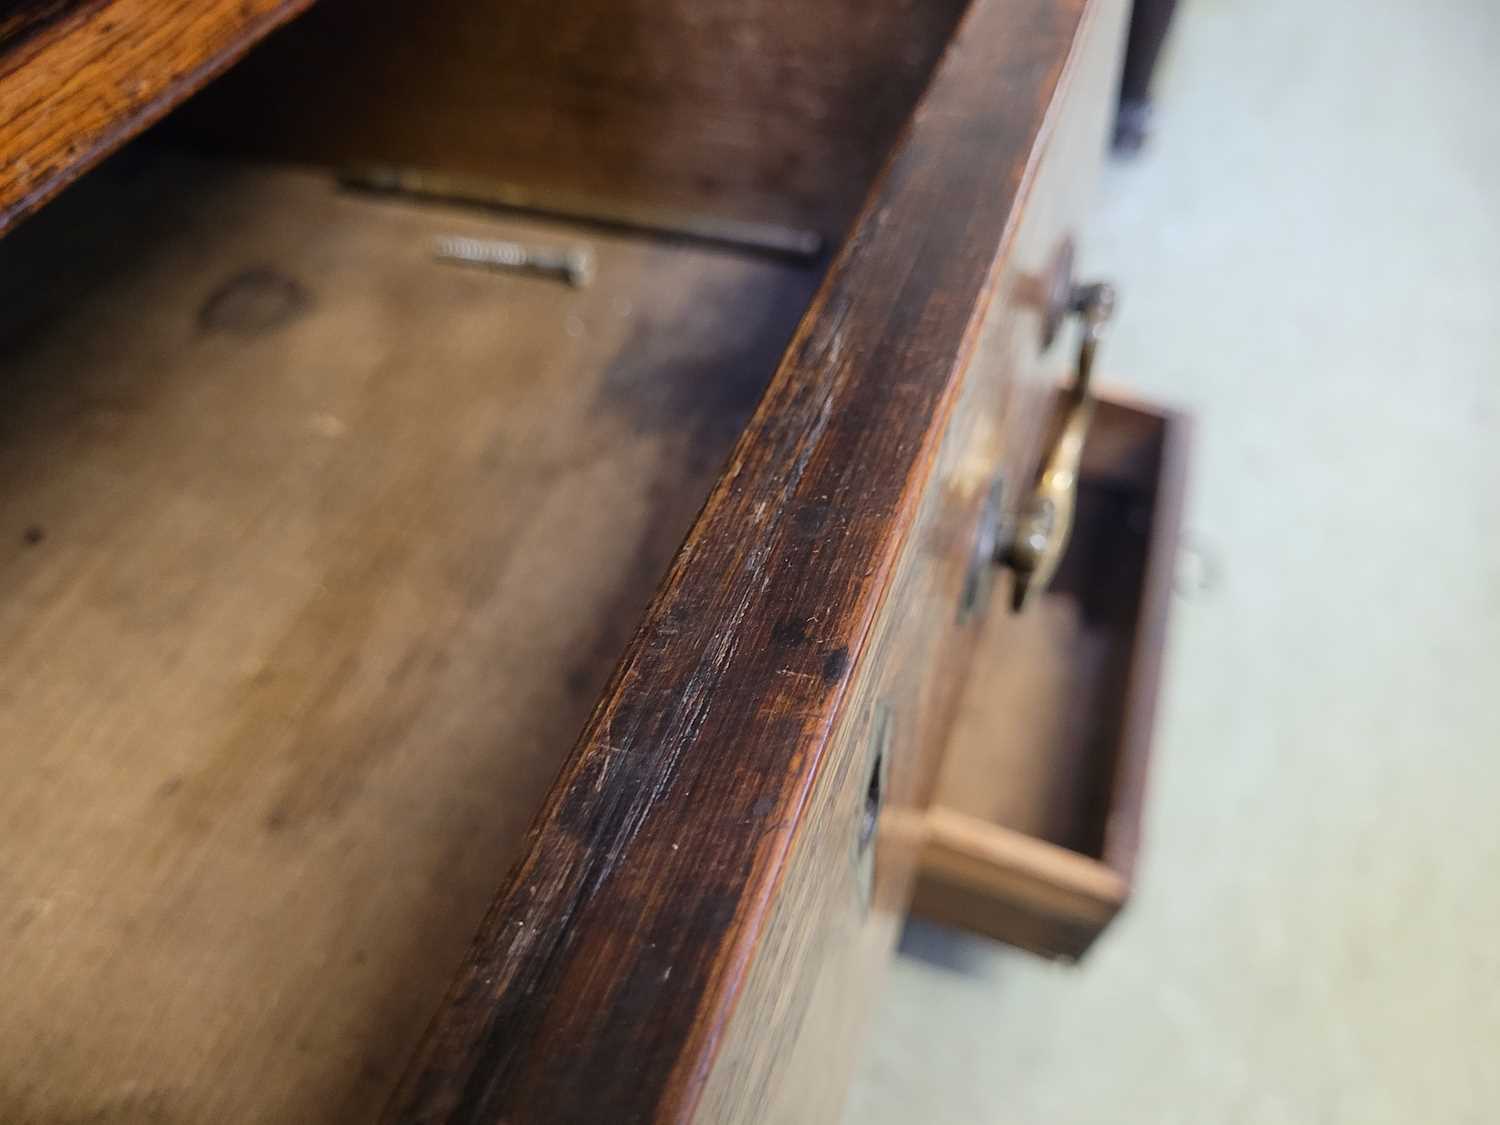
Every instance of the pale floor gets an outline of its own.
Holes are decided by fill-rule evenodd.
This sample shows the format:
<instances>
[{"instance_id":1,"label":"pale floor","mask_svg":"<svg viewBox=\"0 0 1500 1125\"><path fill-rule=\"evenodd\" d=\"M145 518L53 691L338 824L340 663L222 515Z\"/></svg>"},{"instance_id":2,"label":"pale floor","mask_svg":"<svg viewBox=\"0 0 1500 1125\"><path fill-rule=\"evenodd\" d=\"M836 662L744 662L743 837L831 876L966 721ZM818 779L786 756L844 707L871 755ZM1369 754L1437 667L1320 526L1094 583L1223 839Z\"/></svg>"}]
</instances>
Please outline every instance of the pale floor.
<instances>
[{"instance_id":1,"label":"pale floor","mask_svg":"<svg viewBox=\"0 0 1500 1125\"><path fill-rule=\"evenodd\" d=\"M1141 160L1109 169L1084 245L1089 269L1119 281L1124 300L1105 364L1138 391L1187 406L1199 420L1187 539L1208 566L1176 603L1144 857L1136 900L1083 966L1070 969L930 930L911 934L885 988L847 1119L860 1125L1147 1123L1418 1125L1500 1121L1500 2L1184 0L1159 80L1158 136Z\"/></svg>"}]
</instances>

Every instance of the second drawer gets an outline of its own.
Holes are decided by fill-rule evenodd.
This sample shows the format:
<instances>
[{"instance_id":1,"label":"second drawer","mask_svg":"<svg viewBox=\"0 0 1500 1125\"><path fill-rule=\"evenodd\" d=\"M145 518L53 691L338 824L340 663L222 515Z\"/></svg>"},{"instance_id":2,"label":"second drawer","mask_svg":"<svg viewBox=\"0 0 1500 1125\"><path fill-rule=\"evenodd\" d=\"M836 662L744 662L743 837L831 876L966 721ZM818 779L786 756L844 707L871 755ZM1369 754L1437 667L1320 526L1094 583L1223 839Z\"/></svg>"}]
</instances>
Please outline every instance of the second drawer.
<instances>
[{"instance_id":1,"label":"second drawer","mask_svg":"<svg viewBox=\"0 0 1500 1125\"><path fill-rule=\"evenodd\" d=\"M1186 457L1187 420L1176 412L1117 400L1103 400L1084 450L1076 524L1052 587L1021 614L1011 614L995 596L980 638L929 817L912 911L1046 955L1071 959L1081 956L1127 900L1134 869L1181 508Z\"/></svg>"}]
</instances>

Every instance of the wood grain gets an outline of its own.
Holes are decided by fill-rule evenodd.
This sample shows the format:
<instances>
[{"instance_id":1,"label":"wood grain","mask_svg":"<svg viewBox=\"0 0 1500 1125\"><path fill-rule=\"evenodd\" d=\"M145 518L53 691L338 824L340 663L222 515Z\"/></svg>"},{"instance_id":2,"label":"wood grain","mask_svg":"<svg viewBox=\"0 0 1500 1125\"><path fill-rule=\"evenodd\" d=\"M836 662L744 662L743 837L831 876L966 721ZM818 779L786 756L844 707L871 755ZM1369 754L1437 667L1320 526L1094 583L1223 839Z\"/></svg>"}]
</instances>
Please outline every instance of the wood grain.
<instances>
[{"instance_id":1,"label":"wood grain","mask_svg":"<svg viewBox=\"0 0 1500 1125\"><path fill-rule=\"evenodd\" d=\"M10 51L18 45L24 37L66 15L80 5L80 0L12 0L11 4L0 13L0 52Z\"/></svg>"},{"instance_id":2,"label":"wood grain","mask_svg":"<svg viewBox=\"0 0 1500 1125\"><path fill-rule=\"evenodd\" d=\"M104 0L57 5L31 5L12 15L0 44L0 234L235 61L256 41L306 7L311 0Z\"/></svg>"},{"instance_id":3,"label":"wood grain","mask_svg":"<svg viewBox=\"0 0 1500 1125\"><path fill-rule=\"evenodd\" d=\"M1004 358L1021 330L1037 331L1038 312L1020 304L987 318L995 294L1016 292L1008 261L1025 197L1063 104L1087 90L1078 121L1103 138L1122 27L1120 4L976 0L879 182L533 830L526 855L503 887L388 1116L394 1121L506 1122L622 1120L825 1121L836 1111L841 1072L907 890L946 709L973 632L955 624L978 512L995 471L996 406L1010 371L974 360L988 334ZM869 892L856 845L880 713L891 721L891 784Z\"/></svg>"},{"instance_id":4,"label":"wood grain","mask_svg":"<svg viewBox=\"0 0 1500 1125\"><path fill-rule=\"evenodd\" d=\"M1109 400L1101 401L1084 458L1074 536L1052 588L1021 616L993 615L983 628L932 808L912 908L918 914L1044 954L1072 959L1082 956L1128 898L1136 854L1181 515L1187 423L1175 412Z\"/></svg>"},{"instance_id":5,"label":"wood grain","mask_svg":"<svg viewBox=\"0 0 1500 1125\"><path fill-rule=\"evenodd\" d=\"M760 260L591 234L597 277L588 290L435 264L428 243L447 231L566 245L576 230L347 197L316 176L140 161L101 170L0 245L0 820L0 1121L344 1122L370 1120L386 1100L551 783L807 304L818 274Z\"/></svg>"},{"instance_id":6,"label":"wood grain","mask_svg":"<svg viewBox=\"0 0 1500 1125\"><path fill-rule=\"evenodd\" d=\"M370 163L405 165L507 182L535 195L549 192L813 229L834 240L854 216L949 38L965 0L760 0L428 0L324 0L188 109L184 127L197 142L232 151L327 164Z\"/></svg>"}]
</instances>

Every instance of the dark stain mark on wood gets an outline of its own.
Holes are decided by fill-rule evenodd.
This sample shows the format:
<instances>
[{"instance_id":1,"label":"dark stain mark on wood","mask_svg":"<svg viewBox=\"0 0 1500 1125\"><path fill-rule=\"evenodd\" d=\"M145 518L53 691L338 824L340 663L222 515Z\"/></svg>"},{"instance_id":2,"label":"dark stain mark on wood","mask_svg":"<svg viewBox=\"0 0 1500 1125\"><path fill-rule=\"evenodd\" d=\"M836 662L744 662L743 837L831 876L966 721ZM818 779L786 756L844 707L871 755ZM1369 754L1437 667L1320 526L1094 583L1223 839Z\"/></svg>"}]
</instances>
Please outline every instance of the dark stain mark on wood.
<instances>
[{"instance_id":1,"label":"dark stain mark on wood","mask_svg":"<svg viewBox=\"0 0 1500 1125\"><path fill-rule=\"evenodd\" d=\"M822 675L825 682L831 684L835 683L842 679L848 670L850 662L849 652L847 647L842 646L826 654L823 662Z\"/></svg>"},{"instance_id":2,"label":"dark stain mark on wood","mask_svg":"<svg viewBox=\"0 0 1500 1125\"><path fill-rule=\"evenodd\" d=\"M24 531L22 537L24 543L29 546L39 545L45 538L46 534L45 530L42 526L33 524L27 527Z\"/></svg>"},{"instance_id":3,"label":"dark stain mark on wood","mask_svg":"<svg viewBox=\"0 0 1500 1125\"><path fill-rule=\"evenodd\" d=\"M810 538L819 535L828 524L832 513L832 504L825 499L822 499L799 505L792 515L793 527L799 535Z\"/></svg>"},{"instance_id":4,"label":"dark stain mark on wood","mask_svg":"<svg viewBox=\"0 0 1500 1125\"><path fill-rule=\"evenodd\" d=\"M253 336L282 327L305 313L311 304L311 296L305 287L295 279L268 267L252 267L241 272L216 289L203 304L198 317L200 328L206 331L223 331L246 337Z\"/></svg>"},{"instance_id":5,"label":"dark stain mark on wood","mask_svg":"<svg viewBox=\"0 0 1500 1125\"><path fill-rule=\"evenodd\" d=\"M783 618L772 627L772 639L774 643L786 647L797 647L807 643L809 622L806 618L798 617Z\"/></svg>"},{"instance_id":6,"label":"dark stain mark on wood","mask_svg":"<svg viewBox=\"0 0 1500 1125\"><path fill-rule=\"evenodd\" d=\"M635 308L632 335L607 373L596 406L623 418L641 434L689 437L694 472L716 468L744 426L766 388L780 354L822 275L815 268L786 266L784 284L772 286L720 283L716 288L699 293L684 306L671 309Z\"/></svg>"}]
</instances>

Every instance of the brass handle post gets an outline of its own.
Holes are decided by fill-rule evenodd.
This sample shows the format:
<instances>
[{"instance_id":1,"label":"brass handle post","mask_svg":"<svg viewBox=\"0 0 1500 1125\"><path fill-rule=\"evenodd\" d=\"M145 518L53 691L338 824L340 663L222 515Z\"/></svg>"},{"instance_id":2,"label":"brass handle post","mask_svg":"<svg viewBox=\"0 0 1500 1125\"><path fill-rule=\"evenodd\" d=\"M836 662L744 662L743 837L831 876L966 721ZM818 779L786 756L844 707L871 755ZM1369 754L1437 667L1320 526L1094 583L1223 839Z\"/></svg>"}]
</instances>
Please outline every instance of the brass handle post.
<instances>
[{"instance_id":1,"label":"brass handle post","mask_svg":"<svg viewBox=\"0 0 1500 1125\"><path fill-rule=\"evenodd\" d=\"M1012 568L1015 578L1012 595L1012 610L1020 612L1050 583L1065 550L1073 521L1082 452L1094 411L1091 383L1097 349L1115 306L1114 288L1106 282L1075 285L1070 292L1069 311L1083 318L1083 330L1074 379L1066 393L1067 411L1064 424L1041 470L1033 493L1018 519L1015 532L998 560Z\"/></svg>"}]
</instances>

